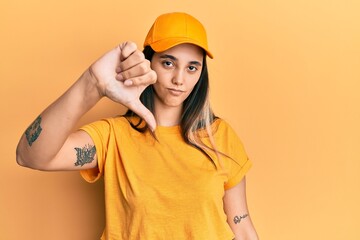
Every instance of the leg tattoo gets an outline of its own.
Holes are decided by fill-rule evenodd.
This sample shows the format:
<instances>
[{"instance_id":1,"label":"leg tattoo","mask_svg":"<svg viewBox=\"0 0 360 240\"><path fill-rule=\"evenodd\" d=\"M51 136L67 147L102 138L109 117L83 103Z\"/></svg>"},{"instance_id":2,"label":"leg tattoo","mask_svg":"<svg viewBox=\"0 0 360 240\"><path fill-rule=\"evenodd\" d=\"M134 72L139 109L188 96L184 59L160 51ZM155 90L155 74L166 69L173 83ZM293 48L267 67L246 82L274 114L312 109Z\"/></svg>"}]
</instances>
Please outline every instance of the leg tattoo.
<instances>
[{"instance_id":1,"label":"leg tattoo","mask_svg":"<svg viewBox=\"0 0 360 240\"><path fill-rule=\"evenodd\" d=\"M36 141L40 134L42 130L41 125L41 120L42 120L41 116L38 116L34 121L27 129L25 132L25 135L28 142L29 146L33 146L31 145Z\"/></svg>"},{"instance_id":2,"label":"leg tattoo","mask_svg":"<svg viewBox=\"0 0 360 240\"><path fill-rule=\"evenodd\" d=\"M95 146L89 144L87 145L86 145L82 148L75 148L76 151L77 161L75 162L75 166L83 166L84 164L91 163L94 159L94 155L95 157L96 150Z\"/></svg>"}]
</instances>

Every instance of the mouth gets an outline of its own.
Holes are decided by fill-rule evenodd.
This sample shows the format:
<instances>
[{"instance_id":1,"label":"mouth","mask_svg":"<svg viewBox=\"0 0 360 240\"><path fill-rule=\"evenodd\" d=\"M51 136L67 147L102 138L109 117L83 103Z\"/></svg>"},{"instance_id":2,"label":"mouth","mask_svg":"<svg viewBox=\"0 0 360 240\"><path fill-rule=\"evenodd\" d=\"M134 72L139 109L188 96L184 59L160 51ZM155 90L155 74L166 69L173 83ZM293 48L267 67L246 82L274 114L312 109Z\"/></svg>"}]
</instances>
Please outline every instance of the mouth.
<instances>
[{"instance_id":1,"label":"mouth","mask_svg":"<svg viewBox=\"0 0 360 240\"><path fill-rule=\"evenodd\" d=\"M182 94L183 93L185 92L182 90L177 89L173 88L168 88L168 91L173 95L178 96Z\"/></svg>"}]
</instances>

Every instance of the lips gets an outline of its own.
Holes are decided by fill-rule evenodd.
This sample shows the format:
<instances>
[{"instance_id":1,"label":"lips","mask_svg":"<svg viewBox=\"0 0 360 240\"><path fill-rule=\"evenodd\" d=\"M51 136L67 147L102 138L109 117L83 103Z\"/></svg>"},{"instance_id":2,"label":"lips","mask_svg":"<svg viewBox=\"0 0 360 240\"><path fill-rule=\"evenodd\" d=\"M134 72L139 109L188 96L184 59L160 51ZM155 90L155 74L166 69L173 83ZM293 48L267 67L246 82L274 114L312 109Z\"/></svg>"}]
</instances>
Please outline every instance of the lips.
<instances>
[{"instance_id":1,"label":"lips","mask_svg":"<svg viewBox=\"0 0 360 240\"><path fill-rule=\"evenodd\" d=\"M183 92L184 94L184 91L177 89L172 88L168 88L168 92L169 91L171 95L178 96L182 94Z\"/></svg>"}]
</instances>

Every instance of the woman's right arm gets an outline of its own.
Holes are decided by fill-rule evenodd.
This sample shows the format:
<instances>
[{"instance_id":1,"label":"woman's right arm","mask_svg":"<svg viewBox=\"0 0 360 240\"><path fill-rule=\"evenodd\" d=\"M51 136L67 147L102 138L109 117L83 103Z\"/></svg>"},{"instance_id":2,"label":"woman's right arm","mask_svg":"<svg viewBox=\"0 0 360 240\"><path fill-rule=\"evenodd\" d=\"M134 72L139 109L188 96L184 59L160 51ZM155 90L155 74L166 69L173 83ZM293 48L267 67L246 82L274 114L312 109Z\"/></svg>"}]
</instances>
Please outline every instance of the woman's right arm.
<instances>
[{"instance_id":1,"label":"woman's right arm","mask_svg":"<svg viewBox=\"0 0 360 240\"><path fill-rule=\"evenodd\" d=\"M101 98L105 96L130 108L145 120L151 129L155 129L156 125L154 117L140 102L139 97L142 91L149 85L156 81L156 76L155 72L151 70L149 61L145 59L143 55L132 42L125 42L107 53L90 66L74 84L59 98L41 113L26 130L19 141L16 151L16 158L19 165L27 167L42 170L79 170L97 167L96 154L96 150L93 142L89 135L83 131L72 132L80 118L98 102Z\"/></svg>"}]
</instances>

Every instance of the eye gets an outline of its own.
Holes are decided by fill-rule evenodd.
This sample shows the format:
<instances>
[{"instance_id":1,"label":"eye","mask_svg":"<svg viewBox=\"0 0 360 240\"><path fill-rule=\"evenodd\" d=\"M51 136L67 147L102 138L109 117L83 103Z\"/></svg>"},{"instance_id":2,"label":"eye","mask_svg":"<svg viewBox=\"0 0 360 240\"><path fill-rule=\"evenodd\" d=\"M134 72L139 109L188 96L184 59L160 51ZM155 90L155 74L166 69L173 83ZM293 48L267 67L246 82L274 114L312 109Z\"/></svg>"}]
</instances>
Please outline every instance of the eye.
<instances>
[{"instance_id":1,"label":"eye","mask_svg":"<svg viewBox=\"0 0 360 240\"><path fill-rule=\"evenodd\" d=\"M197 67L193 66L189 66L188 69L192 72L194 72L198 70Z\"/></svg>"},{"instance_id":2,"label":"eye","mask_svg":"<svg viewBox=\"0 0 360 240\"><path fill-rule=\"evenodd\" d=\"M162 61L162 64L163 66L168 68L173 66L173 63L170 61Z\"/></svg>"}]
</instances>

